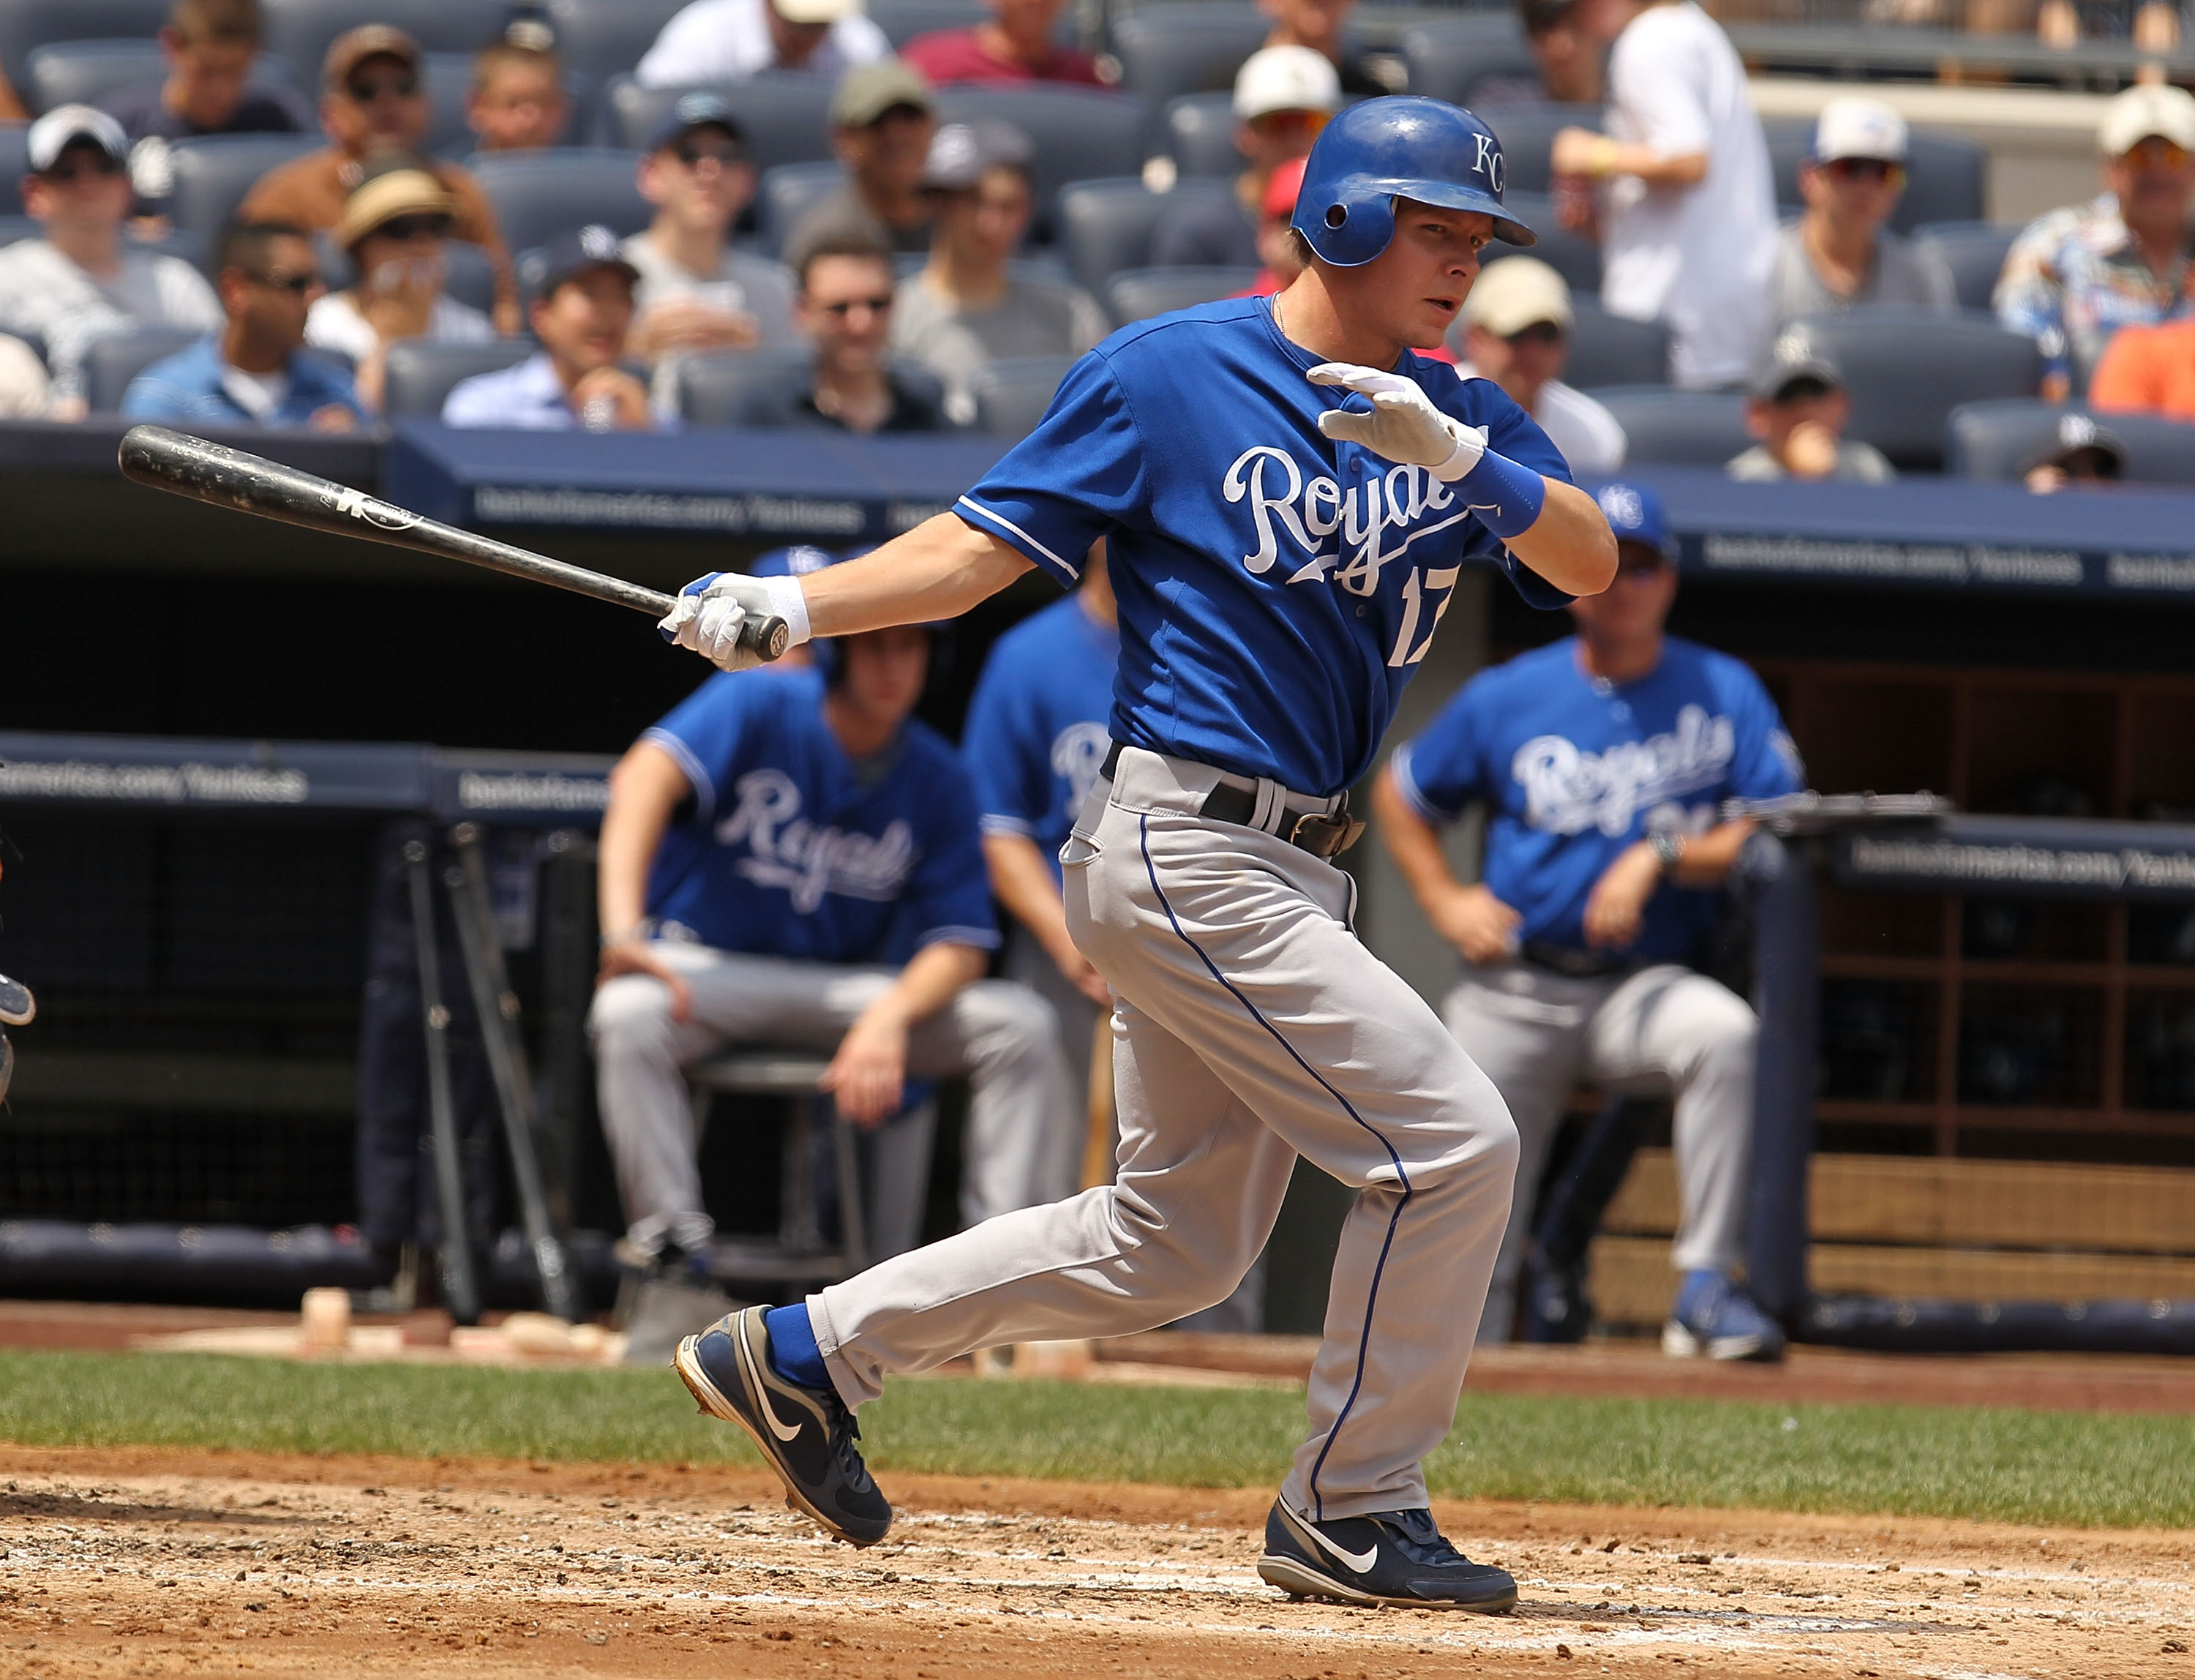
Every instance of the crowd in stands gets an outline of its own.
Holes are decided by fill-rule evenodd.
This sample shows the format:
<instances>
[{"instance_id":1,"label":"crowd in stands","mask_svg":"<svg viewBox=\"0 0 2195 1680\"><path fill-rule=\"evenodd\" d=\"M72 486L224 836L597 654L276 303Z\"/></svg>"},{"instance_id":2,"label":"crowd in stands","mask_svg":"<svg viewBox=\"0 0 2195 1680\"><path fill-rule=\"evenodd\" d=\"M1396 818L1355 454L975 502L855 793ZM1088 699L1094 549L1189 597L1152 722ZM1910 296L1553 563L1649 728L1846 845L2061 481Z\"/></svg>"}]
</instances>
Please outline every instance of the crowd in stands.
<instances>
[{"instance_id":1,"label":"crowd in stands","mask_svg":"<svg viewBox=\"0 0 2195 1680\"><path fill-rule=\"evenodd\" d=\"M706 359L768 351L799 390L735 408L744 423L913 431L974 424L977 376L994 361L1076 356L1122 321L1109 274L1075 267L1063 225L1063 164L1016 123L953 106L958 89L1057 84L1063 99L1115 100L1121 62L1074 37L1059 0L991 0L982 19L894 42L856 0L695 0L672 15L625 82L677 95L618 131L638 149L615 264L573 268L594 218L526 230L534 268L560 285L525 288L484 170L585 137L598 90L573 81L544 14L524 3L475 56L463 107L470 147L436 144L429 53L366 7L316 66L317 107L262 67L260 0L175 0L154 79L44 113L25 135L24 233L0 251L1 414L73 421L89 413L85 353L113 335L201 334L195 357L147 358L128 410L223 399L244 418L290 417L296 402L266 378L342 396L309 412L383 418L389 349L536 338L544 313L564 336L448 392L450 423L671 428ZM1549 125L1508 170L1547 185L1540 216L1553 266L1501 245L1443 353L1504 386L1558 436L1578 471L1606 473L1636 454L1614 413L1562 377L1580 311L1656 323L1668 332L1667 384L1741 399L1757 444L1730 463L1739 477L1886 477L1890 462L1845 430L1852 405L1831 354L1777 354L1790 324L1864 311L1957 311L1961 289L1939 243L1897 228L1916 141L1893 105L1856 92L1827 101L1780 206L1770 145L1729 38L1692 0L1519 0L1534 74L1494 73L1474 96L1488 112L1600 107L1599 120ZM2195 99L2176 87L2138 83L2110 101L2098 134L2105 190L2037 219L2011 240L1989 303L1996 321L2039 348L2038 397L2194 419ZM1232 123L1234 174L1174 191L1175 158L1153 159L1147 235L1115 262L1189 274L1209 297L1278 291L1297 260L1286 229L1303 157L1337 108L1403 84L1402 57L1364 50L1350 0L1261 0L1268 23L1232 69L1200 66L1196 93ZM232 228L173 225L179 150L215 136L313 133L326 143L276 162L239 197ZM820 154L765 178L787 143L737 97L754 80L815 86L834 172ZM265 279L229 260L299 234L314 260L276 265L302 303L304 348L279 346Z\"/></svg>"}]
</instances>

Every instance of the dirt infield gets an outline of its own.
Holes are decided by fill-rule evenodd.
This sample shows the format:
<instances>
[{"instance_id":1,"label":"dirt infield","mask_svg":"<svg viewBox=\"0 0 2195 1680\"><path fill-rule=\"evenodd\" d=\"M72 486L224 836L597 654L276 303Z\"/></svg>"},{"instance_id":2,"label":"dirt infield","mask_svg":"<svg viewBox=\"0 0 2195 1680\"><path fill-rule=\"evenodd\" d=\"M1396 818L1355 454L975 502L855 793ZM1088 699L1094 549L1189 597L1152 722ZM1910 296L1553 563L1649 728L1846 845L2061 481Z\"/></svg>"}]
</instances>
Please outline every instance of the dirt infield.
<instances>
[{"instance_id":1,"label":"dirt infield","mask_svg":"<svg viewBox=\"0 0 2195 1680\"><path fill-rule=\"evenodd\" d=\"M1290 1605L1253 1574L1263 1494L890 1477L903 1515L890 1542L865 1553L827 1544L753 1473L0 1447L0 1674L45 1680L87 1676L870 1676L875 1680L959 1680L974 1676L1301 1677L1311 1680L1446 1675L2110 1677L2195 1674L2195 1534L2055 1531L1938 1522L1527 1505L1442 1504L1443 1524L1472 1555L1510 1567L1524 1589L1518 1614L1496 1619Z\"/></svg>"}]
</instances>

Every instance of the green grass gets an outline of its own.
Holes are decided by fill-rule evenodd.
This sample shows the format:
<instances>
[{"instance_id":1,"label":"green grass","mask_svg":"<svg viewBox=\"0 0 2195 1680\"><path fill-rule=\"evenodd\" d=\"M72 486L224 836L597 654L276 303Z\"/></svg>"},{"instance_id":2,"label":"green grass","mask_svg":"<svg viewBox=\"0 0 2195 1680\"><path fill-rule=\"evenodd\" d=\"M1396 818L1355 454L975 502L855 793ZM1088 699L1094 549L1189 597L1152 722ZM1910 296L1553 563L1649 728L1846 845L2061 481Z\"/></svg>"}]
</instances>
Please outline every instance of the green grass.
<instances>
[{"instance_id":1,"label":"green grass","mask_svg":"<svg viewBox=\"0 0 2195 1680\"><path fill-rule=\"evenodd\" d=\"M1699 1401L1589 1400L1501 1395L1467 1396L1455 1431L1427 1465L1437 1495L1930 1515L2093 1526L2195 1527L2195 1418L1859 1406L1765 1406ZM685 1392L668 1373L303 1365L210 1357L0 1352L0 1440L32 1446L158 1445L277 1452L594 1461L752 1462L738 1432L697 1417ZM1117 1480L1207 1487L1270 1487L1284 1475L1302 1423L1299 1398L1271 1390L1138 1389L1046 1383L902 1382L862 1416L866 1444L878 1469L1023 1478Z\"/></svg>"}]
</instances>

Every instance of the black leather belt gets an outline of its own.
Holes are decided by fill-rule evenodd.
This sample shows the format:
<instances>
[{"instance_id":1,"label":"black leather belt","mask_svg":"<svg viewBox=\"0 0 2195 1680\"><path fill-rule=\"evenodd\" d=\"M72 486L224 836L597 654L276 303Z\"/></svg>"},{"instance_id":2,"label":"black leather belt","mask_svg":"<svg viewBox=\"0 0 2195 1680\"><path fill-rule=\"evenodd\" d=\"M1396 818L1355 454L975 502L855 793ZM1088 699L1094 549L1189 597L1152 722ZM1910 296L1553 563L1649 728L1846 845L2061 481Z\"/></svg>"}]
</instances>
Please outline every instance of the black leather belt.
<instances>
[{"instance_id":1,"label":"black leather belt","mask_svg":"<svg viewBox=\"0 0 2195 1680\"><path fill-rule=\"evenodd\" d=\"M1642 966L1639 959L1628 955L1607 954L1556 945L1545 941L1530 940L1524 942L1519 953L1526 962L1572 980L1597 979L1630 973Z\"/></svg>"},{"instance_id":2,"label":"black leather belt","mask_svg":"<svg viewBox=\"0 0 2195 1680\"><path fill-rule=\"evenodd\" d=\"M1330 859L1345 851L1358 840L1366 824L1351 817L1345 793L1332 814L1322 810L1282 809L1276 811L1272 825L1261 828L1322 859ZM1196 814L1213 821L1253 828L1258 797L1254 788L1244 788L1222 782L1206 796ZM1109 782L1115 778L1122 745L1115 741L1101 766L1100 775Z\"/></svg>"}]
</instances>

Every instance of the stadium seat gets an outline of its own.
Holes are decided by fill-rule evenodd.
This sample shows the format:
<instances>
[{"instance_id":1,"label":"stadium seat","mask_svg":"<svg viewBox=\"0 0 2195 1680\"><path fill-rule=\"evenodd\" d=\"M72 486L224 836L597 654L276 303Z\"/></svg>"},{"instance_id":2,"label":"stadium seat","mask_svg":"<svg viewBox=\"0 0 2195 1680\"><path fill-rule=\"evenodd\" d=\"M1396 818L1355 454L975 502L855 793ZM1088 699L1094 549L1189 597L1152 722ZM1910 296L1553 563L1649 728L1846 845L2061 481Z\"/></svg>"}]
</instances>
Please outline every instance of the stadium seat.
<instances>
[{"instance_id":1,"label":"stadium seat","mask_svg":"<svg viewBox=\"0 0 2195 1680\"><path fill-rule=\"evenodd\" d=\"M1229 89L1242 63L1263 43L1272 20L1253 4L1239 0L1169 0L1165 3L1141 7L1117 16L1113 26L1113 49L1122 66L1121 86L1159 110L1178 95L1192 92Z\"/></svg>"},{"instance_id":2,"label":"stadium seat","mask_svg":"<svg viewBox=\"0 0 2195 1680\"><path fill-rule=\"evenodd\" d=\"M809 387L814 355L807 346L798 346L698 355L681 359L677 374L677 410L687 425L703 428L734 426L775 427L789 424L799 398ZM942 408L944 394L942 382L928 369L896 357L887 361L895 377Z\"/></svg>"},{"instance_id":3,"label":"stadium seat","mask_svg":"<svg viewBox=\"0 0 2195 1680\"><path fill-rule=\"evenodd\" d=\"M1399 44L1409 73L1408 91L1473 107L1479 86L1490 80L1538 85L1540 74L1513 8L1455 13L1428 19L1403 32Z\"/></svg>"},{"instance_id":4,"label":"stadium seat","mask_svg":"<svg viewBox=\"0 0 2195 1680\"><path fill-rule=\"evenodd\" d=\"M483 344L456 344L409 341L390 346L387 360L383 407L386 417L438 418L452 389L466 378L509 367L530 357L539 347L529 338L505 338Z\"/></svg>"},{"instance_id":5,"label":"stadium seat","mask_svg":"<svg viewBox=\"0 0 2195 1680\"><path fill-rule=\"evenodd\" d=\"M1258 268L1231 266L1182 266L1129 270L1111 276L1102 295L1115 325L1123 326L1155 315L1230 297L1246 291L1257 279Z\"/></svg>"},{"instance_id":6,"label":"stadium seat","mask_svg":"<svg viewBox=\"0 0 2195 1680\"><path fill-rule=\"evenodd\" d=\"M393 25L411 35L424 52L473 53L501 33L509 9L504 0L262 0L264 47L288 61L305 89L317 89L327 49L336 38L353 28L369 24Z\"/></svg>"},{"instance_id":7,"label":"stadium seat","mask_svg":"<svg viewBox=\"0 0 2195 1680\"><path fill-rule=\"evenodd\" d=\"M1188 196L1231 197L1232 187L1225 181L1206 177L1185 178L1167 194L1152 192L1138 176L1077 182L1063 189L1058 202L1058 245L1076 281L1099 297L1113 274L1148 266L1154 233L1163 214Z\"/></svg>"},{"instance_id":8,"label":"stadium seat","mask_svg":"<svg viewBox=\"0 0 2195 1680\"><path fill-rule=\"evenodd\" d=\"M20 193L21 178L27 170L26 124L0 124L0 216L20 216L25 211Z\"/></svg>"},{"instance_id":9,"label":"stadium seat","mask_svg":"<svg viewBox=\"0 0 2195 1680\"><path fill-rule=\"evenodd\" d=\"M961 28L985 22L992 14L992 9L982 0L875 0L867 7L867 15L881 29L896 51L919 36L942 30ZM1069 35L1074 25L1073 8L1067 8L1061 34Z\"/></svg>"},{"instance_id":10,"label":"stadium seat","mask_svg":"<svg viewBox=\"0 0 2195 1680\"><path fill-rule=\"evenodd\" d=\"M0 64L11 84L27 96L30 55L36 48L48 43L97 39L152 41L168 20L173 0L8 0L0 6Z\"/></svg>"},{"instance_id":11,"label":"stadium seat","mask_svg":"<svg viewBox=\"0 0 2195 1680\"><path fill-rule=\"evenodd\" d=\"M601 222L621 235L640 231L652 218L652 207L641 197L635 180L639 155L631 151L573 147L549 152L481 154L470 162L473 174L495 211L498 225L508 248L515 252L541 245L559 230Z\"/></svg>"},{"instance_id":12,"label":"stadium seat","mask_svg":"<svg viewBox=\"0 0 2195 1680\"><path fill-rule=\"evenodd\" d=\"M28 57L26 84L17 89L27 106L39 113L71 101L99 105L118 93L163 80L166 70L157 41L103 38L48 43L34 49ZM292 84L289 66L277 55L262 53L253 62L250 81L255 86L287 87Z\"/></svg>"},{"instance_id":13,"label":"stadium seat","mask_svg":"<svg viewBox=\"0 0 2195 1680\"><path fill-rule=\"evenodd\" d=\"M2039 384L2042 362L2034 341L2005 330L1986 317L1945 315L1921 309L1859 309L1845 315L1803 317L1786 326L1777 338L1778 353L1825 355L1841 368L1852 398L1849 435L1873 444L1902 470L1935 471L1941 466L1946 420L1951 408L1969 401L2033 396Z\"/></svg>"},{"instance_id":14,"label":"stadium seat","mask_svg":"<svg viewBox=\"0 0 2195 1680\"><path fill-rule=\"evenodd\" d=\"M1670 340L1668 328L1658 322L1642 322L1608 314L1589 299L1574 299L1574 320L1564 380L1576 388L1658 384L1667 380Z\"/></svg>"},{"instance_id":15,"label":"stadium seat","mask_svg":"<svg viewBox=\"0 0 2195 1680\"><path fill-rule=\"evenodd\" d=\"M1987 153L1979 144L1960 136L1916 130L1910 133L1907 183L1888 223L1894 230L1906 234L1927 222L1977 222L1985 215ZM1777 205L1795 209L1803 205L1798 184L1799 166L1811 147L1815 125L1812 118L1778 118L1763 120L1773 166Z\"/></svg>"},{"instance_id":16,"label":"stadium seat","mask_svg":"<svg viewBox=\"0 0 2195 1680\"><path fill-rule=\"evenodd\" d=\"M2030 463L2060 443L2061 421L2083 416L2117 438L2128 452L2127 478L2135 482L2195 484L2195 426L2149 414L2103 413L2031 399L1963 404L1948 416L1944 447L1946 475L1967 480L2008 481L2018 479Z\"/></svg>"},{"instance_id":17,"label":"stadium seat","mask_svg":"<svg viewBox=\"0 0 2195 1680\"><path fill-rule=\"evenodd\" d=\"M1629 437L1628 459L1633 465L1651 463L1721 466L1755 442L1746 429L1743 396L1735 392L1685 390L1662 385L1600 387L1588 392L1609 409Z\"/></svg>"},{"instance_id":18,"label":"stadium seat","mask_svg":"<svg viewBox=\"0 0 2195 1680\"><path fill-rule=\"evenodd\" d=\"M1031 356L1002 359L979 370L969 382L976 408L975 430L1011 440L1021 438L1034 429L1075 358L1069 356Z\"/></svg>"},{"instance_id":19,"label":"stadium seat","mask_svg":"<svg viewBox=\"0 0 2195 1680\"><path fill-rule=\"evenodd\" d=\"M1961 309L1985 311L1990 309L1993 292L2007 253L2021 229L2021 224L1979 222L1927 223L1913 230L1914 243L1933 249L1950 268Z\"/></svg>"},{"instance_id":20,"label":"stadium seat","mask_svg":"<svg viewBox=\"0 0 2195 1680\"><path fill-rule=\"evenodd\" d=\"M760 171L790 164L828 160L832 157L827 119L832 85L827 79L804 76L764 75L743 84L712 85L708 90L722 95L742 124L752 159ZM596 130L597 144L637 150L644 147L665 115L691 87L642 88L629 76L619 76L604 91Z\"/></svg>"},{"instance_id":21,"label":"stadium seat","mask_svg":"<svg viewBox=\"0 0 2195 1680\"><path fill-rule=\"evenodd\" d=\"M273 168L322 149L327 142L318 134L198 136L170 143L173 187L169 214L174 225L190 233L209 253L216 249L222 234L255 184Z\"/></svg>"},{"instance_id":22,"label":"stadium seat","mask_svg":"<svg viewBox=\"0 0 2195 1680\"><path fill-rule=\"evenodd\" d=\"M1602 124L1602 110L1599 106L1536 102L1490 106L1478 113L1502 142L1505 199L1518 193L1546 194L1551 188L1550 156L1553 137L1562 129L1574 126L1599 130Z\"/></svg>"},{"instance_id":23,"label":"stadium seat","mask_svg":"<svg viewBox=\"0 0 2195 1680\"><path fill-rule=\"evenodd\" d=\"M1020 129L1033 141L1036 211L1031 237L1034 243L1051 244L1057 234L1056 196L1068 182L1135 174L1142 165L1149 110L1143 101L1120 94L1055 84L1030 88L954 85L938 90L939 122L1001 121Z\"/></svg>"},{"instance_id":24,"label":"stadium seat","mask_svg":"<svg viewBox=\"0 0 2195 1680\"><path fill-rule=\"evenodd\" d=\"M632 72L671 19L688 3L688 0L547 0L545 10L564 68L586 76L598 89L614 78Z\"/></svg>"},{"instance_id":25,"label":"stadium seat","mask_svg":"<svg viewBox=\"0 0 2195 1680\"><path fill-rule=\"evenodd\" d=\"M846 178L843 167L834 161L782 165L764 173L760 183L756 208L758 231L752 248L767 254L781 256L786 237L805 213L836 190Z\"/></svg>"},{"instance_id":26,"label":"stadium seat","mask_svg":"<svg viewBox=\"0 0 2195 1680\"><path fill-rule=\"evenodd\" d=\"M1600 289L1602 269L1601 249L1598 243L1585 235L1562 227L1557 219L1553 199L1541 194L1513 191L1505 193L1505 207L1537 234L1537 243L1527 248L1497 241L1487 247L1486 259L1489 263L1513 255L1528 254L1544 261L1563 275L1575 293L1596 297Z\"/></svg>"},{"instance_id":27,"label":"stadium seat","mask_svg":"<svg viewBox=\"0 0 2195 1680\"><path fill-rule=\"evenodd\" d=\"M1167 153L1173 159L1179 176L1235 176L1246 163L1236 143L1236 120L1233 115L1231 95L1223 93L1199 93L1179 95L1167 105L1164 115Z\"/></svg>"},{"instance_id":28,"label":"stadium seat","mask_svg":"<svg viewBox=\"0 0 2195 1680\"><path fill-rule=\"evenodd\" d=\"M204 335L196 332L173 328L158 328L110 336L95 340L84 353L83 366L85 399L92 413L115 413L130 381L147 367L187 347Z\"/></svg>"}]
</instances>

